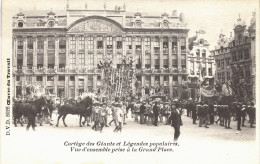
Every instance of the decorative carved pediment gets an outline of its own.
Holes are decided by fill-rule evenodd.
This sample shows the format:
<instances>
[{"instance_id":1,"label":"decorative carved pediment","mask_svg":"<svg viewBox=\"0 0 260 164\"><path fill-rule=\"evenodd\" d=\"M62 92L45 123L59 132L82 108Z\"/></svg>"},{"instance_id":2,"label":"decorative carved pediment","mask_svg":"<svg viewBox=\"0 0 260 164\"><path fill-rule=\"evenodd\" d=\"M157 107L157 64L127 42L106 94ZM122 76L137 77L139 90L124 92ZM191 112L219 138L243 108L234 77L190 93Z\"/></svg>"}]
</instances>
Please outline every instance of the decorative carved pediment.
<instances>
[{"instance_id":1,"label":"decorative carved pediment","mask_svg":"<svg viewBox=\"0 0 260 164\"><path fill-rule=\"evenodd\" d=\"M81 22L77 24L76 24L70 28L69 32L88 32L98 32L115 33L122 33L123 31L116 25L108 21L107 21L100 19L90 19Z\"/></svg>"}]
</instances>

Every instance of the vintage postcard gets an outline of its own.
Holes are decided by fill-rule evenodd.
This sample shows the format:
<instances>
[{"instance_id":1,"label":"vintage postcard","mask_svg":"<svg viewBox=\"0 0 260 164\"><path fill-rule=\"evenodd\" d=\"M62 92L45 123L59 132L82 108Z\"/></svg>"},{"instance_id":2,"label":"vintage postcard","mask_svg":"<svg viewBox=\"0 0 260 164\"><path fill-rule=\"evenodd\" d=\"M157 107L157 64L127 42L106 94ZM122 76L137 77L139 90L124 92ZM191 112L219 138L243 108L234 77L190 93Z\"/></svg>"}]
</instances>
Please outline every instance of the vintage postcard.
<instances>
[{"instance_id":1,"label":"vintage postcard","mask_svg":"<svg viewBox=\"0 0 260 164\"><path fill-rule=\"evenodd\" d=\"M0 164L123 164L160 164L164 163L201 164L259 164L259 65L259 1L253 0L127 0L3 0L1 8L1 111Z\"/></svg>"}]
</instances>

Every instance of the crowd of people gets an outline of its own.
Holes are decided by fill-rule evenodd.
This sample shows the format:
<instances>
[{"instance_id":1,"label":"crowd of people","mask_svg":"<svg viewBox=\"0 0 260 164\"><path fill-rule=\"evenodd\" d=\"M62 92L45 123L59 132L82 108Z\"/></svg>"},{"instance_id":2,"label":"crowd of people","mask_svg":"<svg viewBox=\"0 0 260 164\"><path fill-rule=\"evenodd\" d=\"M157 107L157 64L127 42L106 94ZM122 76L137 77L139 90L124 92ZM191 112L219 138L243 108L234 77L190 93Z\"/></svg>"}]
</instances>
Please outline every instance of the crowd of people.
<instances>
[{"instance_id":1,"label":"crowd of people","mask_svg":"<svg viewBox=\"0 0 260 164\"><path fill-rule=\"evenodd\" d=\"M193 124L197 124L195 120L199 120L199 127L201 127L204 125L205 128L208 128L208 125L217 124L221 126L225 127L225 129L232 129L230 126L231 121L237 121L237 130L242 130L241 127L246 127L245 122L247 116L249 117L249 121L251 129L252 128L254 128L253 124L255 124L255 116L256 110L253 102L247 102L249 103L243 105L241 102L236 102L236 101L232 103L224 105L218 104L216 102L210 101L199 102L199 103L193 101L189 101L184 104L185 109L186 107L187 113L187 117L191 117L193 121L192 120Z\"/></svg>"}]
</instances>

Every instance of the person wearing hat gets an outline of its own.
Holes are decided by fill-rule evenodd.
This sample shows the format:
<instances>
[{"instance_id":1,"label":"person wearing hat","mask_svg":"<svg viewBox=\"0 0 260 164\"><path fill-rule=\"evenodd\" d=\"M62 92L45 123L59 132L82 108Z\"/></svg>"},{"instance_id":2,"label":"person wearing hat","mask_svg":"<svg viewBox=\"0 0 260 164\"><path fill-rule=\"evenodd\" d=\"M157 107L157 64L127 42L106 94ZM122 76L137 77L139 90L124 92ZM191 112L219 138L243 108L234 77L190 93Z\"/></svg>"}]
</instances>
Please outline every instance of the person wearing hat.
<instances>
[{"instance_id":1,"label":"person wearing hat","mask_svg":"<svg viewBox=\"0 0 260 164\"><path fill-rule=\"evenodd\" d=\"M233 129L230 127L231 117L231 108L227 105L225 105L225 114L226 112L225 117L225 128L228 129Z\"/></svg>"},{"instance_id":2,"label":"person wearing hat","mask_svg":"<svg viewBox=\"0 0 260 164\"><path fill-rule=\"evenodd\" d=\"M201 102L197 105L196 109L197 107L197 113L199 121L199 127L202 127L203 119L203 112L202 114L203 110L202 108L204 107L202 105L204 104Z\"/></svg>"},{"instance_id":3,"label":"person wearing hat","mask_svg":"<svg viewBox=\"0 0 260 164\"><path fill-rule=\"evenodd\" d=\"M154 126L158 126L158 122L159 110L158 102L156 101L155 100L155 105L153 107L153 112L154 120L153 124Z\"/></svg>"},{"instance_id":4,"label":"person wearing hat","mask_svg":"<svg viewBox=\"0 0 260 164\"><path fill-rule=\"evenodd\" d=\"M245 124L245 120L248 109L249 108L245 105L242 105L242 127L246 127Z\"/></svg>"},{"instance_id":5,"label":"person wearing hat","mask_svg":"<svg viewBox=\"0 0 260 164\"><path fill-rule=\"evenodd\" d=\"M250 127L253 128L255 127L253 125L255 121L255 111L256 113L255 109L254 104L255 103L251 102L248 108L248 112L247 110L249 117Z\"/></svg>"},{"instance_id":6,"label":"person wearing hat","mask_svg":"<svg viewBox=\"0 0 260 164\"><path fill-rule=\"evenodd\" d=\"M208 113L209 108L207 104L207 102L205 102L203 106L203 121L205 124L204 128L205 127L206 128L210 128L206 125L208 125L209 117L209 111Z\"/></svg>"},{"instance_id":7,"label":"person wearing hat","mask_svg":"<svg viewBox=\"0 0 260 164\"><path fill-rule=\"evenodd\" d=\"M196 103L193 101L191 104L191 108L192 116L193 124L198 124L196 123L197 117L197 112L196 107Z\"/></svg>"},{"instance_id":8,"label":"person wearing hat","mask_svg":"<svg viewBox=\"0 0 260 164\"><path fill-rule=\"evenodd\" d=\"M99 109L100 111L99 106L100 105L99 102L95 102L94 105L93 110L94 108L93 115L94 124L92 128L92 129L96 131L97 131L100 120Z\"/></svg>"},{"instance_id":9,"label":"person wearing hat","mask_svg":"<svg viewBox=\"0 0 260 164\"><path fill-rule=\"evenodd\" d=\"M209 108L209 118L211 126L213 123L214 125L214 105L212 101L210 101Z\"/></svg>"},{"instance_id":10,"label":"person wearing hat","mask_svg":"<svg viewBox=\"0 0 260 164\"><path fill-rule=\"evenodd\" d=\"M242 110L242 104L240 103L236 103L235 108L237 119L237 130L243 130L240 128L241 124Z\"/></svg>"},{"instance_id":11,"label":"person wearing hat","mask_svg":"<svg viewBox=\"0 0 260 164\"><path fill-rule=\"evenodd\" d=\"M182 123L181 116L178 110L177 110L175 105L172 105L172 109L171 114L168 120L168 124L172 126L174 129L174 144L178 146L178 139L180 135L180 126L182 126Z\"/></svg>"},{"instance_id":12,"label":"person wearing hat","mask_svg":"<svg viewBox=\"0 0 260 164\"><path fill-rule=\"evenodd\" d=\"M119 130L121 133L122 129L123 119L123 114L124 116L122 109L121 110L122 104L118 103L116 103L115 106L115 122L116 128L115 126L114 132L118 132Z\"/></svg>"},{"instance_id":13,"label":"person wearing hat","mask_svg":"<svg viewBox=\"0 0 260 164\"><path fill-rule=\"evenodd\" d=\"M144 113L146 109L145 104L143 101L142 104L140 107L140 124L144 124Z\"/></svg>"}]
</instances>

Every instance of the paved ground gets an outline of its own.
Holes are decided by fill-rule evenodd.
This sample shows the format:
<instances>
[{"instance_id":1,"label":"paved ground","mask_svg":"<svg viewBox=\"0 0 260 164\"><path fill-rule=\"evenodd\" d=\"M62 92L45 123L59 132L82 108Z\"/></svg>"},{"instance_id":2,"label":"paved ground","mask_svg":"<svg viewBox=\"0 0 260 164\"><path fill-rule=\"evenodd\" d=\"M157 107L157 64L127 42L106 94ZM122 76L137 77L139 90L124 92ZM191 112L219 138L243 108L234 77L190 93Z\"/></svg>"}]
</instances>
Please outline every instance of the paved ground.
<instances>
[{"instance_id":1,"label":"paved ground","mask_svg":"<svg viewBox=\"0 0 260 164\"><path fill-rule=\"evenodd\" d=\"M114 126L109 127L104 129L103 133L95 132L89 127L78 127L78 117L69 115L66 119L66 122L69 127L64 127L61 121L59 127L45 125L42 127L37 127L37 132L30 131L26 132L24 127L12 127L12 135L9 142L4 143L4 146L8 146L11 152L6 151L5 157L10 163L29 164L43 164L47 163L56 164L64 163L72 164L88 162L104 163L150 163L154 164L169 163L191 163L200 164L204 163L229 164L233 163L240 164L251 164L256 163L256 155L255 128L249 128L248 122L243 130L236 134L236 122L233 121L231 125L232 129L226 129L218 125L210 125L209 129L197 127L199 125L193 125L191 118L182 117L184 125L181 128L181 133L179 141L180 147L172 147L175 152L137 153L90 153L83 152L79 153L71 152L69 148L64 146L64 141L75 142L73 141L86 142L94 142L98 141L109 142L111 141L116 142L122 141L139 142L169 142L173 140L173 135L174 131L172 127L164 125L161 122L158 127L137 124L132 118L127 118L127 125L124 126L122 133L113 133ZM55 116L53 121L56 123Z\"/></svg>"}]
</instances>

